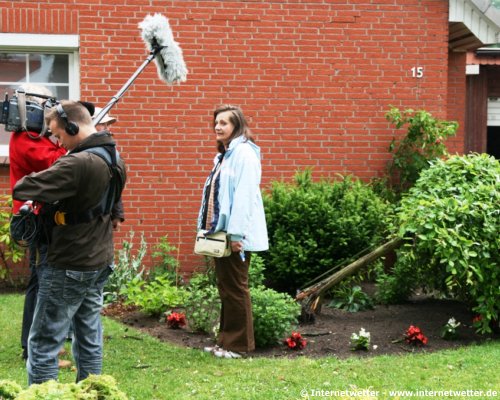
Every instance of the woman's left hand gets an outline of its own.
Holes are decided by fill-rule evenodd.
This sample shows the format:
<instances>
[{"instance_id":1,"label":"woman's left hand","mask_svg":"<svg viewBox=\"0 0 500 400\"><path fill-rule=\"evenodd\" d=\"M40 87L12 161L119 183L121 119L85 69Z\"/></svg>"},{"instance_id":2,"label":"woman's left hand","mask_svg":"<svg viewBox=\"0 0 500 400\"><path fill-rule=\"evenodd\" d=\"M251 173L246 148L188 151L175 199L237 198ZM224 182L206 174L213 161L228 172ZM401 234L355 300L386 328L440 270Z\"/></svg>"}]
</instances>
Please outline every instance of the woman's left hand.
<instances>
[{"instance_id":1,"label":"woman's left hand","mask_svg":"<svg viewBox=\"0 0 500 400\"><path fill-rule=\"evenodd\" d=\"M241 252L243 249L243 243L240 241L231 241L231 246L232 252Z\"/></svg>"}]
</instances>

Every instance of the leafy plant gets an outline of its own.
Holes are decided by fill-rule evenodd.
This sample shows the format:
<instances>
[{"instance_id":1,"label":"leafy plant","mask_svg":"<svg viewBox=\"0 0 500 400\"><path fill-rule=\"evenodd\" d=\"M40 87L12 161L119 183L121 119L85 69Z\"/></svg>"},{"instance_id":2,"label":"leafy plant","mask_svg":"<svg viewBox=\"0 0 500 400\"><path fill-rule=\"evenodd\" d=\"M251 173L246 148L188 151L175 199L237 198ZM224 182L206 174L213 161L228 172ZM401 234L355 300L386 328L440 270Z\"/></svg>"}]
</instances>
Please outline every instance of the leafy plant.
<instances>
[{"instance_id":1,"label":"leafy plant","mask_svg":"<svg viewBox=\"0 0 500 400\"><path fill-rule=\"evenodd\" d=\"M369 349L371 338L370 332L368 332L363 328L361 328L359 332L360 333L352 333L350 339L350 346L353 351L360 350L369 350Z\"/></svg>"},{"instance_id":2,"label":"leafy plant","mask_svg":"<svg viewBox=\"0 0 500 400\"><path fill-rule=\"evenodd\" d=\"M255 287L263 285L265 280L265 262L263 258L259 254L253 253L251 256L249 271L249 278L248 276L249 283L249 287Z\"/></svg>"},{"instance_id":3,"label":"leafy plant","mask_svg":"<svg viewBox=\"0 0 500 400\"><path fill-rule=\"evenodd\" d=\"M376 195L370 186L348 176L336 182L325 181L313 182L310 169L296 174L294 185L274 181L271 192L264 195L266 217L270 242L270 250L263 254L266 267L265 275L273 288L293 294L312 280L343 261L349 260L357 253L367 249L378 243L385 234L386 225L385 216L389 217L391 213L388 203Z\"/></svg>"},{"instance_id":4,"label":"leafy plant","mask_svg":"<svg viewBox=\"0 0 500 400\"><path fill-rule=\"evenodd\" d=\"M405 253L402 266L398 260L395 266L397 276L403 276L397 269L402 268L408 270L408 263L412 264L412 288L425 287L447 293L471 304L474 311L482 316L479 332L487 332L491 331L490 322L499 319L500 303L500 275L498 267L500 263L500 185L500 162L485 154L471 154L466 156L454 156L445 161L436 159L430 168L424 171L416 184L403 199L398 210L399 233L400 237L413 237L400 250L400 254Z\"/></svg>"},{"instance_id":5,"label":"leafy plant","mask_svg":"<svg viewBox=\"0 0 500 400\"><path fill-rule=\"evenodd\" d=\"M376 279L377 289L375 296L377 302L381 304L400 304L408 299L416 287L416 281L422 281L417 277L418 269L414 266L418 263L413 256L406 251L396 250L397 259L397 267L395 268L389 273L379 269Z\"/></svg>"},{"instance_id":6,"label":"leafy plant","mask_svg":"<svg viewBox=\"0 0 500 400\"><path fill-rule=\"evenodd\" d=\"M150 279L154 279L158 275L167 276L177 286L182 283L182 279L179 273L179 263L176 257L171 254L178 251L178 249L170 244L167 236L160 238L160 243L155 246L155 250L152 254L152 258L157 262L153 267L149 275Z\"/></svg>"},{"instance_id":7,"label":"leafy plant","mask_svg":"<svg viewBox=\"0 0 500 400\"><path fill-rule=\"evenodd\" d=\"M295 300L288 295L261 286L252 288L250 290L252 302L252 308L254 324L254 330L255 342L257 347L263 347L279 343L281 339L297 325L298 317L300 314L300 305L294 301Z\"/></svg>"},{"instance_id":8,"label":"leafy plant","mask_svg":"<svg viewBox=\"0 0 500 400\"><path fill-rule=\"evenodd\" d=\"M25 257L25 251L12 240L10 234L10 220L12 213L12 196L0 196L0 281L8 278L9 274L10 262L15 263L19 262Z\"/></svg>"},{"instance_id":9,"label":"leafy plant","mask_svg":"<svg viewBox=\"0 0 500 400\"><path fill-rule=\"evenodd\" d=\"M453 121L448 121L436 119L429 113L423 110L415 111L411 109L401 111L393 106L386 115L386 119L394 124L397 129L407 125L407 135L397 143L395 138L393 139L388 150L394 155L391 163L389 163L388 170L392 179L393 187L397 192L404 192L414 184L420 175L421 171L429 167L429 162L433 160L448 155L444 142L447 138L455 134L458 127L458 123Z\"/></svg>"},{"instance_id":10,"label":"leafy plant","mask_svg":"<svg viewBox=\"0 0 500 400\"><path fill-rule=\"evenodd\" d=\"M134 232L131 231L129 241L123 241L123 248L118 251L118 261L115 265L114 271L110 276L104 288L104 303L107 304L115 302L123 298L125 288L130 282L137 279L142 280L143 275L145 270L142 262L147 250L147 245L144 238L144 235L141 236L141 242L140 247L136 255L132 254Z\"/></svg>"},{"instance_id":11,"label":"leafy plant","mask_svg":"<svg viewBox=\"0 0 500 400\"><path fill-rule=\"evenodd\" d=\"M7 380L0 380L0 399L7 400L11 400L15 399L22 390L21 386L15 382Z\"/></svg>"},{"instance_id":12,"label":"leafy plant","mask_svg":"<svg viewBox=\"0 0 500 400\"><path fill-rule=\"evenodd\" d=\"M18 400L49 400L53 399L76 400L92 399L121 400L127 400L127 395L118 389L115 379L109 375L91 375L78 383L63 383L52 380L47 381L41 384L33 385L24 390L15 382L5 381L0 381L0 398L7 400L13 399Z\"/></svg>"},{"instance_id":13,"label":"leafy plant","mask_svg":"<svg viewBox=\"0 0 500 400\"><path fill-rule=\"evenodd\" d=\"M329 304L329 306L340 309L350 312L356 312L365 310L373 308L373 303L369 295L365 293L359 285L350 286L344 287L333 292L334 298Z\"/></svg>"},{"instance_id":14,"label":"leafy plant","mask_svg":"<svg viewBox=\"0 0 500 400\"><path fill-rule=\"evenodd\" d=\"M208 333L215 333L219 322L220 302L218 290L209 274L198 273L192 276L187 287L187 295L184 303L184 307L189 324L190 330L197 331Z\"/></svg>"},{"instance_id":15,"label":"leafy plant","mask_svg":"<svg viewBox=\"0 0 500 400\"><path fill-rule=\"evenodd\" d=\"M126 304L133 304L138 306L145 314L158 316L165 312L167 309L177 307L184 304L186 293L184 288L174 286L167 276L157 276L153 281L147 282L143 280L139 277L135 277L126 287L121 293L127 297Z\"/></svg>"}]
</instances>

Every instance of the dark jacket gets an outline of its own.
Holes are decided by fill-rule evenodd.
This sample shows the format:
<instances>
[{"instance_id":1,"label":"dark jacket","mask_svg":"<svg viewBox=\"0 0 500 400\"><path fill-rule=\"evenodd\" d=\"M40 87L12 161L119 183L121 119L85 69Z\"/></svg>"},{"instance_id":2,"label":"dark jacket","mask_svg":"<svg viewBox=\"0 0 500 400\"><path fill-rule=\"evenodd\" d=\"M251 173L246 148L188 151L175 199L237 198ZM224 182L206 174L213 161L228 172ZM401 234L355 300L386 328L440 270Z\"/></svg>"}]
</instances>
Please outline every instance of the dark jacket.
<instances>
[{"instance_id":1,"label":"dark jacket","mask_svg":"<svg viewBox=\"0 0 500 400\"><path fill-rule=\"evenodd\" d=\"M100 132L92 135L86 139L76 148L66 155L60 158L48 169L37 173L33 173L21 179L14 187L13 198L20 200L34 200L41 203L50 204L57 203L59 211L70 213L79 213L96 207L103 197L108 187L112 175L108 164L98 155L82 150L98 146L115 146L114 142L109 134ZM113 236L111 214L97 216L88 222L71 225L64 225L54 226L49 246L48 259L48 264L57 268L76 270L95 270L103 268L113 262ZM122 160L119 167L125 175L125 167Z\"/></svg>"}]
</instances>

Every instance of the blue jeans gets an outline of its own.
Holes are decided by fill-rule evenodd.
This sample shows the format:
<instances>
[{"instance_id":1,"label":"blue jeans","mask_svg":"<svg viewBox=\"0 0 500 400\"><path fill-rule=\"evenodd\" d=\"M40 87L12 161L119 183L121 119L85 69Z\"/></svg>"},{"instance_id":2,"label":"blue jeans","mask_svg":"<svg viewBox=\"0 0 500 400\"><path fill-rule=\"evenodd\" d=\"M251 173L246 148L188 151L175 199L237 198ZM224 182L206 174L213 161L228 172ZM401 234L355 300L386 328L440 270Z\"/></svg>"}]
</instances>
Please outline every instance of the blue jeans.
<instances>
[{"instance_id":1,"label":"blue jeans","mask_svg":"<svg viewBox=\"0 0 500 400\"><path fill-rule=\"evenodd\" d=\"M27 347L28 337L36 305L38 290L38 271L47 264L47 257L48 249L46 244L32 244L29 248L29 259L30 277L26 291L24 304L21 337L21 345L23 349L23 358L27 359Z\"/></svg>"},{"instance_id":2,"label":"blue jeans","mask_svg":"<svg viewBox=\"0 0 500 400\"><path fill-rule=\"evenodd\" d=\"M28 358L27 362L28 380L29 385L39 383L58 378L58 353L63 345L72 320L74 332L72 350L77 370L77 382L84 379L90 374L100 374L102 369L103 346L100 313L103 303L103 288L112 270L112 265L97 271L90 271L86 272L60 269L45 265L39 272L39 287L37 303L28 341Z\"/></svg>"}]
</instances>

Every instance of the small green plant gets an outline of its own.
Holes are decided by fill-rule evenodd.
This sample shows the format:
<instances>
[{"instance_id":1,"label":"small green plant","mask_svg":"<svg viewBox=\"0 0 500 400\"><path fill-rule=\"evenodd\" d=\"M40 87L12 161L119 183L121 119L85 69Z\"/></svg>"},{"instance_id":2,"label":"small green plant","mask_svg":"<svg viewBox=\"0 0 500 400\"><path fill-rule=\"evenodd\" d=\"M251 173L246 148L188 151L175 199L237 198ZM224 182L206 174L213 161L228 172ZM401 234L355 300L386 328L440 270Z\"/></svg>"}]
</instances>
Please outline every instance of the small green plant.
<instances>
[{"instance_id":1,"label":"small green plant","mask_svg":"<svg viewBox=\"0 0 500 400\"><path fill-rule=\"evenodd\" d=\"M124 295L127 299L125 304L133 304L139 307L141 311L149 315L159 316L169 309L183 305L186 297L185 289L180 287L174 286L167 276L158 276L152 281L145 282L141 277L136 277L119 293Z\"/></svg>"},{"instance_id":2,"label":"small green plant","mask_svg":"<svg viewBox=\"0 0 500 400\"><path fill-rule=\"evenodd\" d=\"M360 350L369 350L369 349L371 338L370 332L368 332L363 328L361 328L359 332L360 333L352 333L350 339L350 344L351 350L355 351Z\"/></svg>"},{"instance_id":3,"label":"small green plant","mask_svg":"<svg viewBox=\"0 0 500 400\"><path fill-rule=\"evenodd\" d=\"M141 235L141 242L140 247L136 255L132 255L134 231L130 231L130 239L123 241L123 248L118 251L118 261L115 265L114 271L110 276L104 288L104 303L109 304L123 299L124 288L134 279L142 279L144 272L144 267L142 262L147 250L147 245L144 238L144 235Z\"/></svg>"},{"instance_id":4,"label":"small green plant","mask_svg":"<svg viewBox=\"0 0 500 400\"><path fill-rule=\"evenodd\" d=\"M15 382L5 381L0 381L0 399L11 400L49 400L53 399L76 400L92 399L121 400L127 400L127 395L118 389L115 379L109 375L91 375L78 383L63 383L52 380L47 381L41 384L33 385L24 390Z\"/></svg>"},{"instance_id":5,"label":"small green plant","mask_svg":"<svg viewBox=\"0 0 500 400\"><path fill-rule=\"evenodd\" d=\"M263 258L259 254L254 253L251 257L249 271L249 287L257 287L263 285L265 280L265 263Z\"/></svg>"},{"instance_id":6,"label":"small green plant","mask_svg":"<svg viewBox=\"0 0 500 400\"><path fill-rule=\"evenodd\" d=\"M217 287L214 284L214 278L213 273L198 273L192 276L187 287L187 295L184 303L184 307L190 330L203 332L215 335L219 322L219 316L221 304Z\"/></svg>"},{"instance_id":7,"label":"small green plant","mask_svg":"<svg viewBox=\"0 0 500 400\"><path fill-rule=\"evenodd\" d=\"M448 321L443 327L441 331L441 337L446 340L454 340L458 338L458 334L457 329L461 324L461 323L456 321L453 317L448 320Z\"/></svg>"},{"instance_id":8,"label":"small green plant","mask_svg":"<svg viewBox=\"0 0 500 400\"><path fill-rule=\"evenodd\" d=\"M393 155L392 163L389 163L388 170L393 182L393 189L400 193L405 191L414 185L420 175L421 171L429 167L429 162L433 160L448 155L444 142L447 138L455 134L458 128L458 123L453 121L448 121L436 119L429 113L423 110L415 111L411 109L401 111L393 106L386 115L386 119L394 124L397 129L407 125L407 135L397 143L395 138L390 145L389 150Z\"/></svg>"},{"instance_id":9,"label":"small green plant","mask_svg":"<svg viewBox=\"0 0 500 400\"><path fill-rule=\"evenodd\" d=\"M177 286L182 283L182 278L179 272L179 263L177 258L172 254L178 252L178 249L170 244L167 236L164 237L160 238L160 243L155 246L155 250L152 254L152 258L156 263L149 274L149 279L154 279L158 275L167 276Z\"/></svg>"},{"instance_id":10,"label":"small green plant","mask_svg":"<svg viewBox=\"0 0 500 400\"><path fill-rule=\"evenodd\" d=\"M7 380L0 380L0 399L5 400L13 400L17 398L18 394L22 391L22 387L18 384L15 382Z\"/></svg>"},{"instance_id":11,"label":"small green plant","mask_svg":"<svg viewBox=\"0 0 500 400\"><path fill-rule=\"evenodd\" d=\"M264 347L280 343L280 340L297 325L300 312L300 305L293 300L295 299L284 293L280 293L261 286L252 288L250 290L254 323L254 330L255 342L257 347Z\"/></svg>"},{"instance_id":12,"label":"small green plant","mask_svg":"<svg viewBox=\"0 0 500 400\"><path fill-rule=\"evenodd\" d=\"M333 292L334 298L329 304L330 307L341 309L350 312L356 312L365 310L373 308L373 304L372 300L369 295L365 293L359 285L355 285L351 287L347 286L343 287Z\"/></svg>"},{"instance_id":13,"label":"small green plant","mask_svg":"<svg viewBox=\"0 0 500 400\"><path fill-rule=\"evenodd\" d=\"M25 251L12 240L10 234L10 221L12 213L12 197L4 195L5 196L0 196L0 280L6 280L9 276L10 262L15 263L19 262L25 257Z\"/></svg>"}]
</instances>

